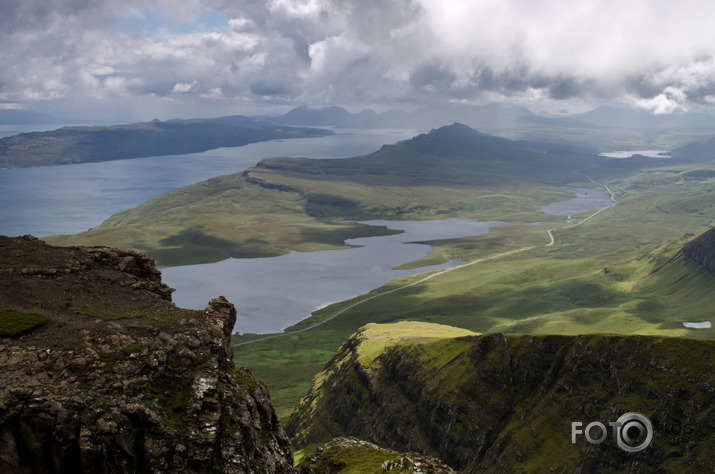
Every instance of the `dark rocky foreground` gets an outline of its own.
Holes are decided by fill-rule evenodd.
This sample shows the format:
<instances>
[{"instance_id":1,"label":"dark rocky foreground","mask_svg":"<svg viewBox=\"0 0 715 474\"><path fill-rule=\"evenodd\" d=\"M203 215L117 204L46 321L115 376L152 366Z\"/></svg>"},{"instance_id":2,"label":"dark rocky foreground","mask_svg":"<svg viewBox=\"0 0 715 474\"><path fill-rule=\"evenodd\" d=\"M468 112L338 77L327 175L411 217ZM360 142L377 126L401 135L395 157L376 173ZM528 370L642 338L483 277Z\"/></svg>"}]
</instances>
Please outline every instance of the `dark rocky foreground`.
<instances>
[{"instance_id":1,"label":"dark rocky foreground","mask_svg":"<svg viewBox=\"0 0 715 474\"><path fill-rule=\"evenodd\" d=\"M246 370L234 370L230 337L237 317L234 307L222 297L212 300L204 312L178 309L170 302L170 289L163 284L152 260L140 253L103 248L88 249L51 247L29 236L15 239L0 237L0 331L0 439L0 473L98 472L119 473L142 472L291 472L293 456L289 442L272 407L267 388Z\"/></svg>"}]
</instances>

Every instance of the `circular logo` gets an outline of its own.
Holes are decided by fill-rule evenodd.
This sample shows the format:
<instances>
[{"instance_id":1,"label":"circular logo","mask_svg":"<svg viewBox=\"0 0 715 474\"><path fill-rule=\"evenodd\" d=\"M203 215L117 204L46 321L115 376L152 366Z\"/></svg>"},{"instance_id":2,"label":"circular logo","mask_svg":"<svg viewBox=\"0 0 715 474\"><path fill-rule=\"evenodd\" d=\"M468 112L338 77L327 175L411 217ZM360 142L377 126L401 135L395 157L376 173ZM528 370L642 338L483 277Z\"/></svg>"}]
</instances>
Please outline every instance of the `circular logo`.
<instances>
[{"instance_id":1,"label":"circular logo","mask_svg":"<svg viewBox=\"0 0 715 474\"><path fill-rule=\"evenodd\" d=\"M649 446L653 437L653 427L651 422L645 415L634 412L630 412L623 415L617 420L616 431L616 438L619 448L627 452L638 452L643 450Z\"/></svg>"}]
</instances>

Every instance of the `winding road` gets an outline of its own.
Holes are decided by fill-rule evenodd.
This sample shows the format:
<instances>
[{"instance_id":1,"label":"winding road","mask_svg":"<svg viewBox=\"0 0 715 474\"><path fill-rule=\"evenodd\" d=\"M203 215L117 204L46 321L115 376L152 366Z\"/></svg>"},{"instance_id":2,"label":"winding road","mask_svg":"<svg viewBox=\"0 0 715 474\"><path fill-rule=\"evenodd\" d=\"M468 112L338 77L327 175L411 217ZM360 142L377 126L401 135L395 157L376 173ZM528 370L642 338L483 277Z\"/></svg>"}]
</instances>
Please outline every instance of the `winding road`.
<instances>
[{"instance_id":1,"label":"winding road","mask_svg":"<svg viewBox=\"0 0 715 474\"><path fill-rule=\"evenodd\" d=\"M276 334L269 336L232 345L238 347L259 342L270 340L275 338L297 334L313 329L326 323L355 307L372 300L416 285L454 270L462 268L486 261L496 259L530 250L539 246L530 246L481 258L476 260L442 270L434 272L423 278L413 282L366 298L356 302L338 311L327 318L308 327L293 331ZM614 194L605 184L599 183L587 175L580 173L593 183L605 189L609 194L612 205L598 210L586 218L576 223L563 227L557 230L563 230L575 227L583 224L604 211L618 204ZM556 241L553 232L558 229L548 229L547 233L551 241L543 246L549 247L554 245Z\"/></svg>"}]
</instances>

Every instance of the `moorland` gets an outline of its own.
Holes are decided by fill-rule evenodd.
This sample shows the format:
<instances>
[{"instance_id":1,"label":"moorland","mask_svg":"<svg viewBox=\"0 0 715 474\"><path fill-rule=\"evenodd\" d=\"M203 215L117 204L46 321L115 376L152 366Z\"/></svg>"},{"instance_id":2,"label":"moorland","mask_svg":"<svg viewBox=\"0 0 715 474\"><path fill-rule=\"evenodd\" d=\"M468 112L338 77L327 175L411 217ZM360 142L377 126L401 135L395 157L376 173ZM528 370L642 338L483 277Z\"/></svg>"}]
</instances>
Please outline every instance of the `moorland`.
<instances>
[{"instance_id":1,"label":"moorland","mask_svg":"<svg viewBox=\"0 0 715 474\"><path fill-rule=\"evenodd\" d=\"M121 212L89 232L46 239L54 244L109 245L145 251L164 266L211 262L230 257L259 257L330 248L345 248L345 238L378 234L385 231L352 223L361 219L433 219L463 217L510 222L482 236L429 242L434 251L424 260L408 264L415 267L460 258L468 264L426 279L426 275L404 277L360 297L318 310L309 318L277 335L235 335L236 360L269 384L280 417L285 419L308 389L313 378L347 337L366 324L407 320L440 323L481 333L578 334L588 333L639 334L713 338L713 329L689 329L682 323L711 319L713 276L684 256L682 247L715 223L715 167L708 153L673 153L671 158L609 159L562 145L545 146L543 142L515 141L484 134L456 123L381 149L367 156L337 160L270 158L243 172L215 178L163 194L134 209ZM574 216L577 226L562 216L541 214L534 209L574 195L565 186L601 187L613 193L614 205L600 212L584 212Z\"/></svg>"}]
</instances>

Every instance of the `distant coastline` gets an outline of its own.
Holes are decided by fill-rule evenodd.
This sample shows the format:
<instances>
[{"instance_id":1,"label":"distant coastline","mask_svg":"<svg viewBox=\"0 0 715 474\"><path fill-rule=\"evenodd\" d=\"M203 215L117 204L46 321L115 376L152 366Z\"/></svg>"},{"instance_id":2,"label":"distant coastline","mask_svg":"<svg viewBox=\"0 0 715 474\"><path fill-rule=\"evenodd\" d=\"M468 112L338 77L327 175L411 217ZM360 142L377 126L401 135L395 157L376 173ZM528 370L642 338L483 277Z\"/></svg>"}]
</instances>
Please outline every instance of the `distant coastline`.
<instances>
[{"instance_id":1,"label":"distant coastline","mask_svg":"<svg viewBox=\"0 0 715 474\"><path fill-rule=\"evenodd\" d=\"M177 120L163 122L156 120L150 122L108 126L81 126L63 127L52 131L28 132L0 138L0 168L4 169L108 161L167 155L177 155L202 152L218 148L243 146L247 144L278 139L318 137L334 134L330 130L279 125L241 116L232 116L213 119Z\"/></svg>"}]
</instances>

